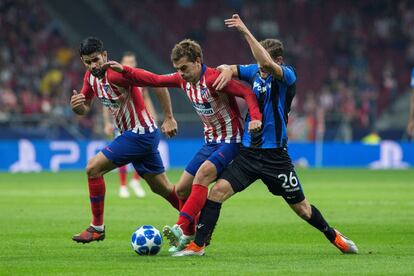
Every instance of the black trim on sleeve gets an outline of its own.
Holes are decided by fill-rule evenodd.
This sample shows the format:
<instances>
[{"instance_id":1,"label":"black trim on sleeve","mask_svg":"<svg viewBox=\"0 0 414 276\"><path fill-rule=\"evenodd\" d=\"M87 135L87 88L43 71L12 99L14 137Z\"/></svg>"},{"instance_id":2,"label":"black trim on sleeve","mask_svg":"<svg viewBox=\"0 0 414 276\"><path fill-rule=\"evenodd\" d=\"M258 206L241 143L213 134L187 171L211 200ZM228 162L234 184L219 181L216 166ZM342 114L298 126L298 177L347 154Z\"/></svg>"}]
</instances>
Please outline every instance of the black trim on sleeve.
<instances>
[{"instance_id":1,"label":"black trim on sleeve","mask_svg":"<svg viewBox=\"0 0 414 276\"><path fill-rule=\"evenodd\" d=\"M272 82L272 92L271 96L272 100L272 105L274 118L275 130L275 137L277 142L282 140L282 119L280 116L278 108L279 100L279 86L275 78Z\"/></svg>"}]
</instances>

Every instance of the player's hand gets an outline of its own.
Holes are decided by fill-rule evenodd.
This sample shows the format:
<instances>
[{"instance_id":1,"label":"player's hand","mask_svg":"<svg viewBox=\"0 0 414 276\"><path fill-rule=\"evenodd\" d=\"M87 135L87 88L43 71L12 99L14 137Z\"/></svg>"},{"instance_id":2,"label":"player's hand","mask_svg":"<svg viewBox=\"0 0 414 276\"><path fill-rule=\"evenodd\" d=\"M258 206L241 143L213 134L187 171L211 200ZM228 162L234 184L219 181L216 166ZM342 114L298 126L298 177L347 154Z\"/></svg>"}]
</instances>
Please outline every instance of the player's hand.
<instances>
[{"instance_id":1,"label":"player's hand","mask_svg":"<svg viewBox=\"0 0 414 276\"><path fill-rule=\"evenodd\" d=\"M168 118L164 119L164 121L161 127L161 132L169 138L173 137L177 134L178 128L176 120L172 117L173 118Z\"/></svg>"},{"instance_id":2,"label":"player's hand","mask_svg":"<svg viewBox=\"0 0 414 276\"><path fill-rule=\"evenodd\" d=\"M84 109L86 100L84 95L83 94L78 92L75 90L73 90L73 94L71 97L70 103L72 110L76 113L81 115L84 114L85 108Z\"/></svg>"},{"instance_id":3,"label":"player's hand","mask_svg":"<svg viewBox=\"0 0 414 276\"><path fill-rule=\"evenodd\" d=\"M410 119L407 126L406 131L409 136L409 137L413 137L414 133L414 120L412 120Z\"/></svg>"},{"instance_id":4,"label":"player's hand","mask_svg":"<svg viewBox=\"0 0 414 276\"><path fill-rule=\"evenodd\" d=\"M224 21L226 26L230 28L234 27L238 29L237 30L243 33L247 33L248 31L248 30L246 26L240 18L238 14L233 14L232 17L233 18L227 19Z\"/></svg>"},{"instance_id":5,"label":"player's hand","mask_svg":"<svg viewBox=\"0 0 414 276\"><path fill-rule=\"evenodd\" d=\"M248 131L251 132L256 132L260 131L260 130L262 126L262 122L259 120L253 120L249 122L248 127Z\"/></svg>"},{"instance_id":6,"label":"player's hand","mask_svg":"<svg viewBox=\"0 0 414 276\"><path fill-rule=\"evenodd\" d=\"M106 70L108 68L110 68L115 71L119 73L122 73L124 69L123 65L115 61L110 61L106 62L103 66L103 69Z\"/></svg>"},{"instance_id":7,"label":"player's hand","mask_svg":"<svg viewBox=\"0 0 414 276\"><path fill-rule=\"evenodd\" d=\"M107 135L107 137L112 137L113 135L114 128L112 123L105 123L104 130L105 135Z\"/></svg>"},{"instance_id":8,"label":"player's hand","mask_svg":"<svg viewBox=\"0 0 414 276\"><path fill-rule=\"evenodd\" d=\"M220 75L217 78L214 82L212 86L217 90L219 91L223 89L232 78L233 74L233 73L229 66L223 66L223 65L217 68L217 69L221 71Z\"/></svg>"}]
</instances>

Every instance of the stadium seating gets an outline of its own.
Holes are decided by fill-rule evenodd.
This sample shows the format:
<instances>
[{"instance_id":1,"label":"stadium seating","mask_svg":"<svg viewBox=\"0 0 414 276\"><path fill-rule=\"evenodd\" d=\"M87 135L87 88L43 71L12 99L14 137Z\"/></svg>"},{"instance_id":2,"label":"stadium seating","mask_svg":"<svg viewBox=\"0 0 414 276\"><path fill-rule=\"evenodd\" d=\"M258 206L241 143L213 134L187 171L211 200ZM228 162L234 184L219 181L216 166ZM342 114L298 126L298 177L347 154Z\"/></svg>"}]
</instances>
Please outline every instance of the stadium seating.
<instances>
[{"instance_id":1,"label":"stadium seating","mask_svg":"<svg viewBox=\"0 0 414 276\"><path fill-rule=\"evenodd\" d=\"M28 137L44 138L53 136L62 138L73 137L60 127L64 125L75 125L72 129L78 133L82 132L87 136L91 134L90 128L93 124L93 115L83 118L76 118L68 105L73 88L79 88L79 84L83 81L83 68L79 61L76 49L71 48L63 35L59 22L51 17L40 2L34 1L1 1L0 6L0 72L0 123L2 127L7 127L9 131L2 131L1 138Z\"/></svg>"},{"instance_id":2,"label":"stadium seating","mask_svg":"<svg viewBox=\"0 0 414 276\"><path fill-rule=\"evenodd\" d=\"M126 4L129 8L125 9L125 2L109 0L109 4L117 15L125 19L133 29L139 33L156 52L165 60L169 59L170 50L177 41L187 37L197 39L203 45L206 63L213 66L223 63L247 63L252 61L250 52L237 32L225 29L223 20L235 12L239 13L260 40L269 36L281 38L285 42L287 63L295 65L299 75L296 110L299 116L314 114L322 100L330 102L329 115L334 127L339 127L343 117L349 117L350 127L369 130L374 127L376 118L386 109L392 99L405 92L408 87L410 65L414 64L414 54L410 55L412 60L406 59L406 50L414 48L413 34L414 22L412 15L414 11L413 5L406 1L398 2L368 0L360 1L276 1L262 1L259 6L257 1L250 0L242 1L143 1L137 2L130 0ZM308 93L316 98L315 104L304 111ZM329 91L322 97L323 86ZM157 29L166 30L161 36ZM397 69L406 74L396 74ZM342 87L340 92L337 87Z\"/></svg>"}]
</instances>

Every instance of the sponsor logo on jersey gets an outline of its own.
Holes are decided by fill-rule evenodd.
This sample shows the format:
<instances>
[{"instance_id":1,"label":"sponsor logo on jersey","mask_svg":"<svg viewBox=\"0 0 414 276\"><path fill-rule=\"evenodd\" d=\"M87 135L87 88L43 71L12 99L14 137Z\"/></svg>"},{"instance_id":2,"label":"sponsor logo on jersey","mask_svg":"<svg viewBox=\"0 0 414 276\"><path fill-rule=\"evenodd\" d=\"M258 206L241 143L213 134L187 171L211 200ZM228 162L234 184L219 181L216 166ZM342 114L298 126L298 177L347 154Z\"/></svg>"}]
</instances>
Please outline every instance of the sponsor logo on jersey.
<instances>
[{"instance_id":1,"label":"sponsor logo on jersey","mask_svg":"<svg viewBox=\"0 0 414 276\"><path fill-rule=\"evenodd\" d=\"M193 105L196 110L198 114L207 116L215 114L214 113L214 112L213 108L212 108L210 103L193 103Z\"/></svg>"},{"instance_id":2,"label":"sponsor logo on jersey","mask_svg":"<svg viewBox=\"0 0 414 276\"><path fill-rule=\"evenodd\" d=\"M266 84L268 85L264 85L264 83L259 82L255 81L253 84L253 90L254 90L260 93L266 93L266 92L271 90L271 83Z\"/></svg>"},{"instance_id":3,"label":"sponsor logo on jersey","mask_svg":"<svg viewBox=\"0 0 414 276\"><path fill-rule=\"evenodd\" d=\"M120 108L120 104L119 102L112 99L102 98L100 98L101 101L104 106L108 108L116 109Z\"/></svg>"}]
</instances>

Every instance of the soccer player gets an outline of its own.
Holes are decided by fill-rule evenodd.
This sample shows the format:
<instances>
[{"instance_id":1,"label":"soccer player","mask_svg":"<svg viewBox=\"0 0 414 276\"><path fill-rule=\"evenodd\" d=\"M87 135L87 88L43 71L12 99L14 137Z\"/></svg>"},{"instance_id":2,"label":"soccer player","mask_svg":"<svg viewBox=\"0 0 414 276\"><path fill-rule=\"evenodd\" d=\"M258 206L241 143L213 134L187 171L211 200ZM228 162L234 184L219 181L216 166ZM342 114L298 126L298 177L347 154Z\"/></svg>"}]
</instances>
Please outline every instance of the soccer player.
<instances>
[{"instance_id":1,"label":"soccer player","mask_svg":"<svg viewBox=\"0 0 414 276\"><path fill-rule=\"evenodd\" d=\"M187 166L176 186L177 193L181 200L180 213L177 223L173 227L165 226L163 231L173 246L170 251L182 250L194 236L195 230L194 220L204 205L207 198L208 185L215 180L238 153L243 131L242 119L236 103L235 96L243 97L247 103L251 119L247 125L248 131L252 133L261 129L261 115L255 95L250 89L236 81L231 80L218 92L212 85L220 74L218 70L206 66L203 62L203 57L200 45L194 41L187 39L176 44L172 51L171 57L174 68L179 72L168 75L156 75L141 69L137 69L124 66L116 62L107 63L113 69L122 73L125 78L129 79L136 85L142 84L146 86L181 87L185 92L204 125L205 144L196 154Z\"/></svg>"},{"instance_id":2,"label":"soccer player","mask_svg":"<svg viewBox=\"0 0 414 276\"><path fill-rule=\"evenodd\" d=\"M120 134L119 130L115 126L114 128L114 123L110 116L108 108L103 107L104 131L108 137L119 136ZM126 198L130 197L127 185L127 166L118 167L119 173L120 184L119 195L122 198ZM145 197L146 193L142 186L141 186L139 174L134 169L132 177L129 183L130 188L134 191L135 195L140 198ZM157 115L155 109L148 91L145 87L139 89L142 94L144 101L145 106L151 115L155 122L157 122ZM133 52L128 51L123 54L121 61L121 64L126 65L132 67L137 67L137 63L136 56ZM167 88L155 88L154 91L157 97L162 104L162 100L163 94L169 95Z\"/></svg>"},{"instance_id":3,"label":"soccer player","mask_svg":"<svg viewBox=\"0 0 414 276\"><path fill-rule=\"evenodd\" d=\"M412 87L410 110L409 118L406 131L407 131L407 133L411 138L411 140L414 136L414 68L412 69L411 78L411 89Z\"/></svg>"},{"instance_id":4,"label":"soccer player","mask_svg":"<svg viewBox=\"0 0 414 276\"><path fill-rule=\"evenodd\" d=\"M173 256L204 255L205 244L218 219L222 203L236 193L245 189L258 179L262 180L272 194L281 196L299 216L324 234L328 240L344 253L357 253L358 249L354 243L329 225L315 206L310 204L305 197L299 180L287 151L287 143L288 139L286 129L291 103L295 93L296 74L293 68L283 64L283 44L277 39L267 39L259 43L246 27L238 15L224 21L227 26L237 28L243 35L250 47L257 64L227 66L213 85L219 90L234 76L251 84L257 98L263 115L262 130L257 133L245 132L242 139L242 146L239 154L223 173L220 178L210 191L207 201L201 213L195 240L188 245L184 250L174 253ZM249 115L245 123L250 121Z\"/></svg>"},{"instance_id":5,"label":"soccer player","mask_svg":"<svg viewBox=\"0 0 414 276\"><path fill-rule=\"evenodd\" d=\"M142 85L132 83L120 74L103 66L107 59L107 53L104 49L102 41L93 37L88 37L81 42L79 50L80 57L87 70L85 74L83 86L80 93L74 90L70 102L72 109L76 114L84 115L89 112L93 98L98 97L104 106L108 108L113 116L117 127L122 134L117 137L106 147L89 161L86 168L92 214L92 222L86 230L71 237L74 241L84 243L105 239L104 214L105 183L103 175L115 168L131 163L141 176L146 180L152 191L165 198L177 210L179 206L174 187L169 181L165 173L163 164L158 149L158 145L160 138L160 132L151 116L145 107L141 94L137 87ZM168 95L164 93L162 106L168 107L168 111L165 115L165 119L161 129L168 137L175 136L177 129L177 124L173 116L170 99Z\"/></svg>"}]
</instances>

